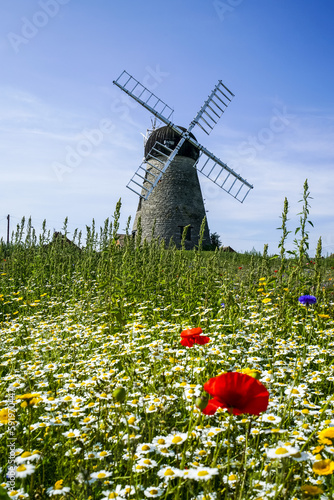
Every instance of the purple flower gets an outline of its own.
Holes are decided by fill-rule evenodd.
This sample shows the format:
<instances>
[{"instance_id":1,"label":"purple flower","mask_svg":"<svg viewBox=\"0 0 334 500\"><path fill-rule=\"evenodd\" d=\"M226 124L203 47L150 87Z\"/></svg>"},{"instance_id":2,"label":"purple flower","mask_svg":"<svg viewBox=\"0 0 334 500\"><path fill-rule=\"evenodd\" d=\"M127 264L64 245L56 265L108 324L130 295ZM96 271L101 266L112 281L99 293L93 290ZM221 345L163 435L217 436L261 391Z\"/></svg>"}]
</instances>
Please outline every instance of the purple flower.
<instances>
[{"instance_id":1,"label":"purple flower","mask_svg":"<svg viewBox=\"0 0 334 500\"><path fill-rule=\"evenodd\" d=\"M312 295L303 295L298 298L298 300L299 302L304 305L315 304L317 301L316 297Z\"/></svg>"}]
</instances>

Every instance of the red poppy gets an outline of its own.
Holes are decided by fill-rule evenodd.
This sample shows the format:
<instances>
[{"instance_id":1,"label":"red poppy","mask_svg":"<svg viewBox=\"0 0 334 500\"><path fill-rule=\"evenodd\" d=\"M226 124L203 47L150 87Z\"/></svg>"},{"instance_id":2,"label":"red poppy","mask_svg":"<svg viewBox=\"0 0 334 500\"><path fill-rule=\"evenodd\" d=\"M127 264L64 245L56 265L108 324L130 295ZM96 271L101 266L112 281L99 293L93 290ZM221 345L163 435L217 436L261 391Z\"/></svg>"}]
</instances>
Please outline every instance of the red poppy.
<instances>
[{"instance_id":1,"label":"red poppy","mask_svg":"<svg viewBox=\"0 0 334 500\"><path fill-rule=\"evenodd\" d=\"M180 341L182 345L188 347L192 347L195 343L198 344L203 345L209 342L211 338L204 336L200 336L201 332L202 334L202 329L198 327L199 328L194 328L185 330L181 332L181 341Z\"/></svg>"},{"instance_id":2,"label":"red poppy","mask_svg":"<svg viewBox=\"0 0 334 500\"><path fill-rule=\"evenodd\" d=\"M227 408L230 413L237 415L245 413L249 414L258 415L267 409L269 398L269 393L263 384L256 379L248 375L237 372L228 372L212 378L204 384L204 390L214 397L210 399L207 406L202 412L207 415L213 415L218 408Z\"/></svg>"}]
</instances>

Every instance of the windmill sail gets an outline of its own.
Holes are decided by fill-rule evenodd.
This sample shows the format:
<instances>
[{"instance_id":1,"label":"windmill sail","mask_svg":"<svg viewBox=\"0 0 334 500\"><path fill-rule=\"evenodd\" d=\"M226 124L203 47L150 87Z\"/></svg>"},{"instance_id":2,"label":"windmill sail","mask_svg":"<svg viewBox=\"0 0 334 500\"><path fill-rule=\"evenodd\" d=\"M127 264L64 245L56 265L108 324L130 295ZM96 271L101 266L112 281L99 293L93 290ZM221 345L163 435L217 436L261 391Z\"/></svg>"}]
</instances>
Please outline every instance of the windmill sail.
<instances>
[{"instance_id":1,"label":"windmill sail","mask_svg":"<svg viewBox=\"0 0 334 500\"><path fill-rule=\"evenodd\" d=\"M202 151L194 167L206 177L237 200L242 203L252 188L252 186L239 175L217 158L214 159Z\"/></svg>"},{"instance_id":2,"label":"windmill sail","mask_svg":"<svg viewBox=\"0 0 334 500\"><path fill-rule=\"evenodd\" d=\"M192 123L194 125L198 125L208 136L213 128L217 123L234 96L234 95L220 80L204 104L195 118Z\"/></svg>"},{"instance_id":3,"label":"windmill sail","mask_svg":"<svg viewBox=\"0 0 334 500\"><path fill-rule=\"evenodd\" d=\"M193 166L205 176L226 192L242 203L253 186L218 158L197 142L190 132L197 125L208 135L220 118L231 101L234 95L220 80L194 119L190 124L187 130L183 130L169 121L174 110L124 70L119 78L113 83L139 103L176 133L180 139L175 149L170 149L165 145L156 143L152 148L129 182L127 187L143 198L147 200L149 196L179 152L183 144L187 141L198 150L199 157Z\"/></svg>"},{"instance_id":4,"label":"windmill sail","mask_svg":"<svg viewBox=\"0 0 334 500\"><path fill-rule=\"evenodd\" d=\"M161 179L163 174L169 166L170 162L169 160L173 153L173 150L162 144L157 141L143 161L127 185L127 187L141 197L147 199L154 188Z\"/></svg>"},{"instance_id":5,"label":"windmill sail","mask_svg":"<svg viewBox=\"0 0 334 500\"><path fill-rule=\"evenodd\" d=\"M127 72L123 71L119 78L112 82L117 86L134 99L153 114L165 123L170 124L169 119L173 113L175 111L160 99L152 92L144 86Z\"/></svg>"}]
</instances>

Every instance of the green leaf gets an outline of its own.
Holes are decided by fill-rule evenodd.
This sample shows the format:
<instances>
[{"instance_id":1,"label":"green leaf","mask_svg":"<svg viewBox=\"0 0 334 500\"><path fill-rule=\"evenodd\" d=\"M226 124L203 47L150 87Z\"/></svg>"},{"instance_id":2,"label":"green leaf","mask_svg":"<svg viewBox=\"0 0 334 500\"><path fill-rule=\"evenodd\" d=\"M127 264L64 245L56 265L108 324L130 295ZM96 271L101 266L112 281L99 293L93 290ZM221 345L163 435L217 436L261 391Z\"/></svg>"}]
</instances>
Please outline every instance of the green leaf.
<instances>
[{"instance_id":1,"label":"green leaf","mask_svg":"<svg viewBox=\"0 0 334 500\"><path fill-rule=\"evenodd\" d=\"M300 229L300 227L298 227L295 231L295 236L297 234Z\"/></svg>"},{"instance_id":2,"label":"green leaf","mask_svg":"<svg viewBox=\"0 0 334 500\"><path fill-rule=\"evenodd\" d=\"M5 489L1 486L0 487L0 500L10 500L10 498L7 493Z\"/></svg>"},{"instance_id":3,"label":"green leaf","mask_svg":"<svg viewBox=\"0 0 334 500\"><path fill-rule=\"evenodd\" d=\"M314 224L310 221L308 221L309 224L313 227L314 227Z\"/></svg>"}]
</instances>

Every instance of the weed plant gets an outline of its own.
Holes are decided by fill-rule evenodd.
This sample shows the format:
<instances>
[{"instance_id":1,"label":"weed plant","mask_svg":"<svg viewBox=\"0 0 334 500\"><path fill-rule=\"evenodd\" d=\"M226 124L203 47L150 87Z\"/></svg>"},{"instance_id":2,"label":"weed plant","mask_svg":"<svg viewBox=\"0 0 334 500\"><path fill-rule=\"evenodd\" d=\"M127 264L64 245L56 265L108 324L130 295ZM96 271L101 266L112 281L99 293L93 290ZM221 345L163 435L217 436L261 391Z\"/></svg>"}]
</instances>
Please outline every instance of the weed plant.
<instances>
[{"instance_id":1,"label":"weed plant","mask_svg":"<svg viewBox=\"0 0 334 500\"><path fill-rule=\"evenodd\" d=\"M321 257L321 239L314 259L308 256L309 191L306 181L299 229L295 233L295 253L286 255L288 203L285 199L282 217L282 234L278 256L269 256L267 244L262 253L234 254L198 249L190 252L154 239L149 243L141 239L140 223L135 239L130 235L128 222L124 244L120 245L118 238L120 202L116 206L114 217L97 230L94 222L87 228L85 238L77 231L69 242L66 219L61 235L51 235L44 223L42 234L37 237L29 221L21 220L9 246L2 242L0 249L1 396L0 401L1 498L45 499L55 495L65 499L135 499L154 498L191 500L232 499L237 500L333 498L334 409L333 386L334 378L333 259ZM270 397L267 410L259 415L235 414L229 408L221 408L213 415L204 415L199 407L206 394L202 387L209 379L227 371L253 374L268 389ZM198 327L210 338L209 344L186 347L180 344L181 331ZM303 304L297 299L302 296L316 297L316 302Z\"/></svg>"}]
</instances>

